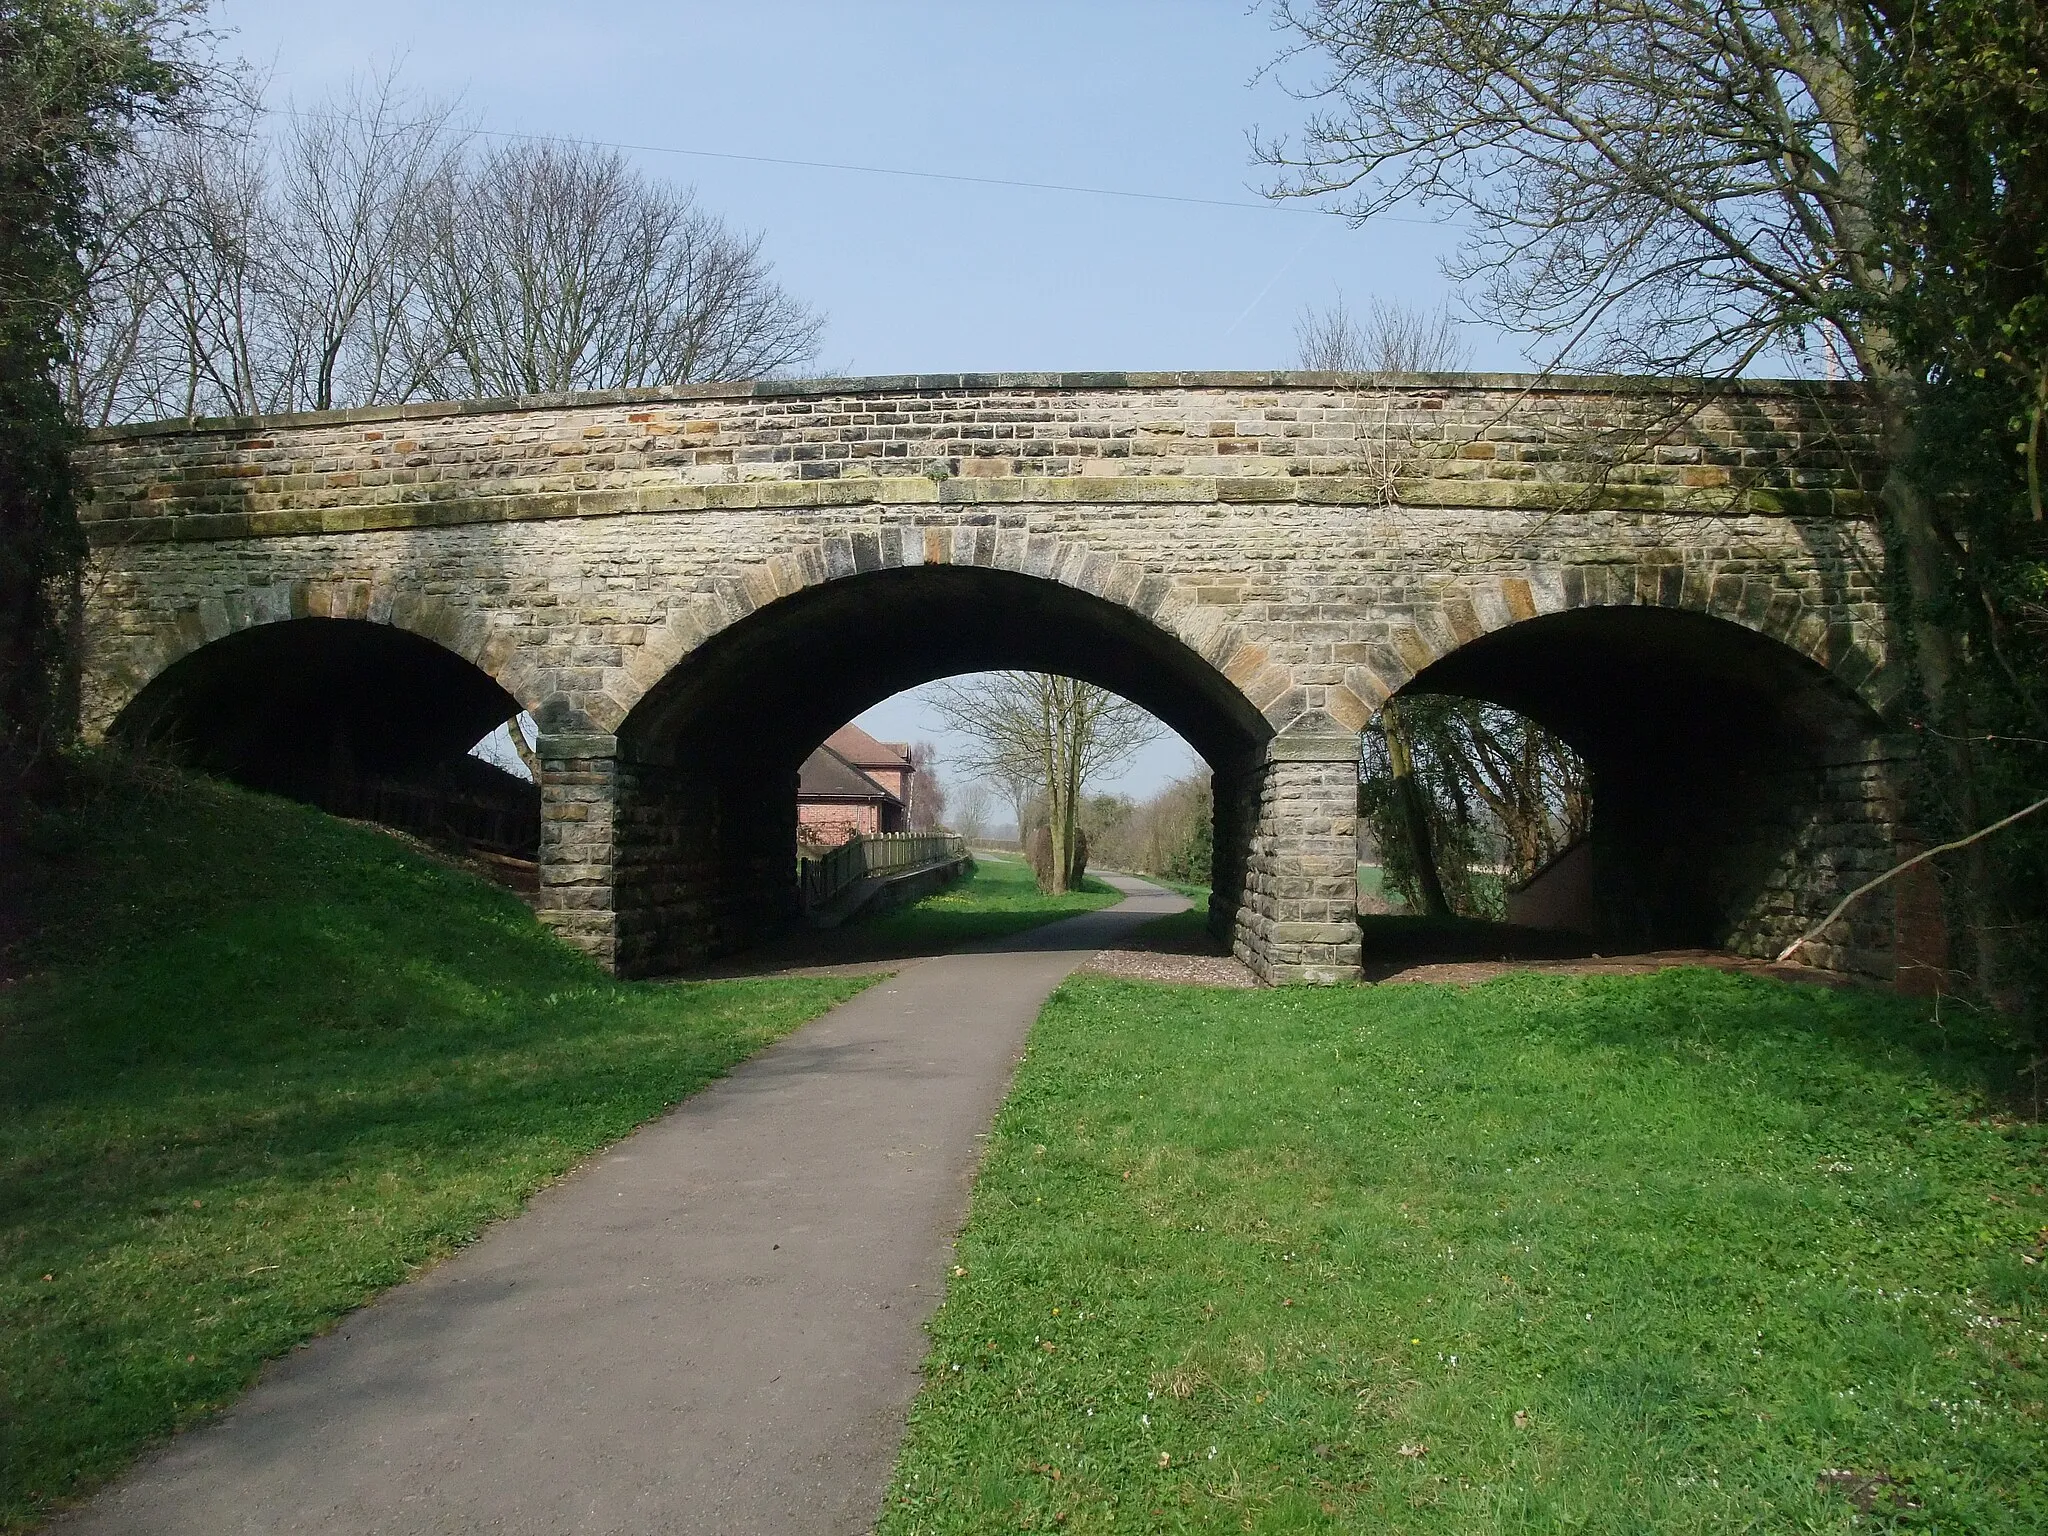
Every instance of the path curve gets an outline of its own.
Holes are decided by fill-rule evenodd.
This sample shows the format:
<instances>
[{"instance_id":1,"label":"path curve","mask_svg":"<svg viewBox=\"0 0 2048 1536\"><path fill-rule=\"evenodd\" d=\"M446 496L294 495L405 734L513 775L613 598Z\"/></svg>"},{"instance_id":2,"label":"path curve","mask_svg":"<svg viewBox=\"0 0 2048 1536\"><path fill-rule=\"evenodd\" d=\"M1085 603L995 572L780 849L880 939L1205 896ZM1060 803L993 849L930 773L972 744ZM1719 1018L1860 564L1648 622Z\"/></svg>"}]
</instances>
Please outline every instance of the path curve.
<instances>
[{"instance_id":1,"label":"path curve","mask_svg":"<svg viewBox=\"0 0 2048 1536\"><path fill-rule=\"evenodd\" d=\"M489 1532L497 1536L617 1536L665 1533L782 1536L867 1532L878 1516L925 1350L923 1326L939 1299L986 1133L1044 998L1091 954L1186 901L1145 881L1106 875L1127 900L972 951L915 962L771 1047L593 1160L445 1263L343 1319L333 1331L271 1367L222 1419L183 1435L53 1528L68 1533L222 1536L301 1532L354 1536Z\"/></svg>"}]
</instances>

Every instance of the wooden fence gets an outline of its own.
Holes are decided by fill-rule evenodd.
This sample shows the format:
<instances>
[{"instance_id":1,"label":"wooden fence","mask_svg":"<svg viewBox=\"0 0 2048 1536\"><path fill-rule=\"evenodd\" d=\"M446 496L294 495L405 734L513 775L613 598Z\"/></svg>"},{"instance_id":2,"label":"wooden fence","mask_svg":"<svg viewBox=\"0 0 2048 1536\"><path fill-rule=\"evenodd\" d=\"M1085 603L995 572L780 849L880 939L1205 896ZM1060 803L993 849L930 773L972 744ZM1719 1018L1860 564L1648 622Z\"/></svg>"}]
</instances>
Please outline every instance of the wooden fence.
<instances>
[{"instance_id":1,"label":"wooden fence","mask_svg":"<svg viewBox=\"0 0 2048 1536\"><path fill-rule=\"evenodd\" d=\"M798 872L801 906L807 912L817 910L848 889L871 876L912 869L959 857L966 849L960 836L943 832L896 834L857 837L817 857L799 855Z\"/></svg>"}]
</instances>

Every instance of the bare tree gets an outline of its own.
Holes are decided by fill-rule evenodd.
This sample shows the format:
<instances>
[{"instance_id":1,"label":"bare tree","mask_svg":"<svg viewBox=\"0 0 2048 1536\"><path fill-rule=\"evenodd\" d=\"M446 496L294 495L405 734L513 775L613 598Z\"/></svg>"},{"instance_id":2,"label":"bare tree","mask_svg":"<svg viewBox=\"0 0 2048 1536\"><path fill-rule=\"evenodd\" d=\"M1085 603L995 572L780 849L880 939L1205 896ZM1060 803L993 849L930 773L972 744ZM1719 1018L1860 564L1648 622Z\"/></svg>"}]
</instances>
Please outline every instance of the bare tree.
<instances>
[{"instance_id":1,"label":"bare tree","mask_svg":"<svg viewBox=\"0 0 2048 1536\"><path fill-rule=\"evenodd\" d=\"M1340 294L1327 308L1305 307L1296 321L1297 367L1314 371L1395 374L1454 372L1466 367L1471 352L1447 304L1423 310L1374 297L1362 315L1353 313Z\"/></svg>"},{"instance_id":2,"label":"bare tree","mask_svg":"<svg viewBox=\"0 0 2048 1536\"><path fill-rule=\"evenodd\" d=\"M1027 844L1029 830L1043 807L1044 794L1037 781L1035 765L1026 764L1019 766L991 766L984 770L1011 811L1013 830L1021 850Z\"/></svg>"},{"instance_id":3,"label":"bare tree","mask_svg":"<svg viewBox=\"0 0 2048 1536\"><path fill-rule=\"evenodd\" d=\"M1482 700L1425 694L1390 700L1365 738L1359 804L1389 879L1411 906L1427 914L1503 915L1500 886L1474 880L1475 864L1498 869L1509 887L1526 881L1588 832L1591 820L1590 778L1586 764L1570 746L1527 717Z\"/></svg>"},{"instance_id":4,"label":"bare tree","mask_svg":"<svg viewBox=\"0 0 2048 1536\"><path fill-rule=\"evenodd\" d=\"M391 343L418 279L416 225L426 190L445 177L462 145L447 105L419 101L402 90L395 71L351 84L319 110L293 114L278 146L273 263L280 301L278 320L295 331L296 392L314 409L406 397L420 380L408 378Z\"/></svg>"},{"instance_id":5,"label":"bare tree","mask_svg":"<svg viewBox=\"0 0 2048 1536\"><path fill-rule=\"evenodd\" d=\"M1077 861L1082 796L1089 782L1128 758L1163 729L1151 715L1113 693L1073 678L1026 672L992 672L957 679L934 688L930 701L941 717L975 743L963 764L973 771L1030 782L1042 790L1053 850L1049 886L1055 892L1070 890ZM1020 822L1019 835L1028 841L1028 830Z\"/></svg>"},{"instance_id":6,"label":"bare tree","mask_svg":"<svg viewBox=\"0 0 2048 1536\"><path fill-rule=\"evenodd\" d=\"M172 193L162 157L133 151L119 162L94 167L89 194L91 241L82 253L83 289L65 318L64 395L74 419L91 428L132 416L171 413L153 409L164 395L163 373L178 374L183 349L163 347L170 304L170 270L160 253Z\"/></svg>"},{"instance_id":7,"label":"bare tree","mask_svg":"<svg viewBox=\"0 0 2048 1536\"><path fill-rule=\"evenodd\" d=\"M418 272L412 229L425 184L460 146L445 107L414 102L389 74L350 87L321 108L288 117L281 135L265 137L265 116L252 86L231 77L208 111L193 113L140 145L103 186L108 237L93 253L87 302L78 309L69 391L73 411L86 422L181 415L242 414L406 399L423 383L400 339Z\"/></svg>"},{"instance_id":8,"label":"bare tree","mask_svg":"<svg viewBox=\"0 0 2048 1536\"><path fill-rule=\"evenodd\" d=\"M92 427L113 421L265 408L255 381L252 337L263 325L263 305L257 291L258 243L269 222L263 217L265 174L251 144L257 110L253 85L238 75L218 71L187 99L187 109L139 134L120 161L102 168L91 188L95 237L83 253L86 288L67 318L69 343L63 387L74 418Z\"/></svg>"},{"instance_id":9,"label":"bare tree","mask_svg":"<svg viewBox=\"0 0 2048 1536\"><path fill-rule=\"evenodd\" d=\"M1275 0L1276 24L1293 38L1284 62L1307 60L1317 72L1300 91L1315 104L1299 136L1261 139L1257 150L1276 173L1274 195L1329 197L1354 225L1410 203L1460 217L1470 234L1448 271L1482 317L1532 334L1543 366L1630 370L1703 380L1730 377L1771 353L1799 353L1826 340L1880 388L1892 467L1886 487L1916 612L1910 621L1926 690L1938 714L1961 659L1955 638L1925 616L1939 606L1950 554L1936 510L1910 478L1913 387L1892 347L1887 315L1902 278L1877 217L1875 166L1859 85L1879 58L1914 44L1883 7L1829 0Z\"/></svg>"},{"instance_id":10,"label":"bare tree","mask_svg":"<svg viewBox=\"0 0 2048 1536\"><path fill-rule=\"evenodd\" d=\"M948 799L946 789L936 772L939 754L935 745L925 740L910 744L907 755L913 767L907 785L908 806L907 815L909 830L922 832L935 830L945 824Z\"/></svg>"},{"instance_id":11,"label":"bare tree","mask_svg":"<svg viewBox=\"0 0 2048 1536\"><path fill-rule=\"evenodd\" d=\"M389 72L356 82L319 106L270 118L247 81L229 80L210 111L185 114L100 175L87 298L71 318L68 405L82 422L326 408L451 395L489 395L686 382L781 372L813 357L823 319L772 282L759 237L736 234L681 189L646 180L613 151L525 143L478 156L447 105L418 99Z\"/></svg>"},{"instance_id":12,"label":"bare tree","mask_svg":"<svg viewBox=\"0 0 2048 1536\"><path fill-rule=\"evenodd\" d=\"M760 376L784 370L814 356L822 318L772 282L759 237L740 235L697 205L690 190L649 182L616 151L546 142L522 142L493 150L479 164L439 179L427 204L423 268L427 331L446 352L440 375L451 393L481 396L624 387Z\"/></svg>"},{"instance_id":13,"label":"bare tree","mask_svg":"<svg viewBox=\"0 0 2048 1536\"><path fill-rule=\"evenodd\" d=\"M980 779L974 779L956 787L949 796L951 812L949 819L951 827L970 842L979 841L987 835L987 823L992 795L987 783Z\"/></svg>"},{"instance_id":14,"label":"bare tree","mask_svg":"<svg viewBox=\"0 0 2048 1536\"><path fill-rule=\"evenodd\" d=\"M1453 268L1486 308L1552 342L1556 356L1675 374L1725 371L1833 325L1870 373L1885 366L1867 322L1888 281L1870 215L1867 149L1857 116L1855 68L1876 42L1868 9L1837 0L1490 0L1278 0L1278 20L1323 67L1307 93L1319 102L1298 143L1270 140L1262 148L1288 195L1334 194L1355 223L1410 200L1456 210L1473 233Z\"/></svg>"},{"instance_id":15,"label":"bare tree","mask_svg":"<svg viewBox=\"0 0 2048 1536\"><path fill-rule=\"evenodd\" d=\"M1502 836L1505 872L1511 885L1527 881L1591 829L1590 773L1584 761L1568 744L1517 712L1479 700L1457 699L1441 712L1440 736L1445 754L1488 813Z\"/></svg>"},{"instance_id":16,"label":"bare tree","mask_svg":"<svg viewBox=\"0 0 2048 1536\"><path fill-rule=\"evenodd\" d=\"M290 409L302 402L294 389L302 375L296 327L277 323L283 297L274 274L272 201L268 174L252 117L220 126L209 124L181 135L162 147L166 173L177 191L165 208L155 252L168 298L159 352L182 365L154 369L155 379L138 378L137 385L157 395L155 415L251 414Z\"/></svg>"}]
</instances>

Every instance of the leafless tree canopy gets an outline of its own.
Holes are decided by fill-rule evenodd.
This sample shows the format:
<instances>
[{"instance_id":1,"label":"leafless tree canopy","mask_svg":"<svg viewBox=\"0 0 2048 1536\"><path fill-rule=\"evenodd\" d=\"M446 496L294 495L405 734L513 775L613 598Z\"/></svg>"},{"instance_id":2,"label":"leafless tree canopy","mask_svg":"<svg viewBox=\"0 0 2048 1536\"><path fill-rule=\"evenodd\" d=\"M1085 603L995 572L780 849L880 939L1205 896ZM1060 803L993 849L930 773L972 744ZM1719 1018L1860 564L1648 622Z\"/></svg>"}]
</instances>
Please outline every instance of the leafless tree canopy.
<instances>
[{"instance_id":1,"label":"leafless tree canopy","mask_svg":"<svg viewBox=\"0 0 2048 1536\"><path fill-rule=\"evenodd\" d=\"M778 372L813 356L822 320L771 282L759 237L735 234L683 189L649 182L616 151L548 143L515 143L441 175L422 202L422 330L445 353L433 366L441 393L490 396L754 377Z\"/></svg>"},{"instance_id":2,"label":"leafless tree canopy","mask_svg":"<svg viewBox=\"0 0 2048 1536\"><path fill-rule=\"evenodd\" d=\"M931 832L947 824L948 798L946 786L937 773L939 754L937 747L927 740L910 744L908 755L913 767L908 786L908 820L910 831Z\"/></svg>"},{"instance_id":3,"label":"leafless tree canopy","mask_svg":"<svg viewBox=\"0 0 2048 1536\"><path fill-rule=\"evenodd\" d=\"M1417 911L1502 918L1503 889L1528 881L1589 831L1592 811L1590 778L1585 763L1571 747L1524 716L1485 701L1424 694L1390 702L1363 741L1360 806L1390 885ZM1479 879L1482 869L1497 869L1501 879Z\"/></svg>"},{"instance_id":4,"label":"leafless tree canopy","mask_svg":"<svg viewBox=\"0 0 2048 1536\"><path fill-rule=\"evenodd\" d=\"M1305 308L1296 322L1297 367L1317 371L1398 374L1457 372L1468 364L1470 352L1447 305L1421 309L1373 298L1362 315L1351 310L1340 295L1327 309Z\"/></svg>"},{"instance_id":5,"label":"leafless tree canopy","mask_svg":"<svg viewBox=\"0 0 2048 1536\"><path fill-rule=\"evenodd\" d=\"M186 415L245 414L417 398L429 382L416 365L413 342L418 297L417 218L421 197L461 151L446 109L416 102L389 76L352 87L320 112L279 118L273 136L262 132L270 121L253 99L226 99L221 110L160 136L108 176L100 191L110 236L92 253L90 300L75 318L71 389L74 408L87 423Z\"/></svg>"},{"instance_id":6,"label":"leafless tree canopy","mask_svg":"<svg viewBox=\"0 0 2048 1536\"><path fill-rule=\"evenodd\" d=\"M1735 372L1771 348L1796 345L1832 325L1868 371L1878 360L1862 318L1887 283L1871 228L1868 160L1855 109L1854 62L1870 44L1863 8L1824 0L1277 0L1277 20L1316 73L1303 92L1317 104L1299 136L1260 145L1284 195L1333 195L1356 222L1408 201L1463 215L1473 233L1453 272L1482 314L1536 334L1552 361L1673 373Z\"/></svg>"},{"instance_id":7,"label":"leafless tree canopy","mask_svg":"<svg viewBox=\"0 0 2048 1536\"><path fill-rule=\"evenodd\" d=\"M985 780L974 779L953 789L949 797L950 810L948 820L951 827L970 842L979 841L987 836L990 810L994 798Z\"/></svg>"},{"instance_id":8,"label":"leafless tree canopy","mask_svg":"<svg viewBox=\"0 0 2048 1536\"><path fill-rule=\"evenodd\" d=\"M634 386L760 376L793 368L812 358L823 319L774 283L758 237L738 233L695 203L691 191L644 178L613 151L528 141L481 152L445 106L416 99L391 75L359 83L316 110L269 115L254 101L224 95L218 109L156 136L100 181L103 236L89 253L90 301L74 315L68 393L84 423Z\"/></svg>"},{"instance_id":9,"label":"leafless tree canopy","mask_svg":"<svg viewBox=\"0 0 2048 1536\"><path fill-rule=\"evenodd\" d=\"M1041 793L1053 844L1052 889L1067 890L1075 861L1082 797L1089 782L1127 759L1163 730L1151 715L1113 693L1071 678L1028 672L992 672L955 679L933 690L930 702L943 719L975 744L960 766L999 782L1032 785ZM1031 829L1020 824L1019 835L1028 842Z\"/></svg>"}]
</instances>

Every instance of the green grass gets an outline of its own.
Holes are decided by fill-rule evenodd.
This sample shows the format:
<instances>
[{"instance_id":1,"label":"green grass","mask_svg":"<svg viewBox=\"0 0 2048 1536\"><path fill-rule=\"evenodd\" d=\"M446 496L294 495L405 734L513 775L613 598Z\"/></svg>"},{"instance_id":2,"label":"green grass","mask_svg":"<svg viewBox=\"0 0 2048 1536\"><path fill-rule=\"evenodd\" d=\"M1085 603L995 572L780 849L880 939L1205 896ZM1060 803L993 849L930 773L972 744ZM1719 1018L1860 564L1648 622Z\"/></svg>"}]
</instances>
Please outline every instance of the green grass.
<instances>
[{"instance_id":1,"label":"green grass","mask_svg":"<svg viewBox=\"0 0 2048 1536\"><path fill-rule=\"evenodd\" d=\"M1387 888L1383 867L1361 863L1357 870L1359 892L1362 898L1380 898L1398 907L1405 904L1399 894Z\"/></svg>"},{"instance_id":2,"label":"green grass","mask_svg":"<svg viewBox=\"0 0 2048 1536\"><path fill-rule=\"evenodd\" d=\"M511 1212L537 1188L864 984L840 979L620 985L546 934L515 897L410 852L393 840L285 803L198 782L139 797L116 790L42 832L45 854L17 873L47 934L16 957L32 974L0 991L0 1530L19 1531L123 1465L148 1442L234 1398L260 1365Z\"/></svg>"},{"instance_id":3,"label":"green grass","mask_svg":"<svg viewBox=\"0 0 2048 1536\"><path fill-rule=\"evenodd\" d=\"M2020 1533L2048 1530L2048 1209L2044 1128L1991 1112L1986 1089L2010 1078L2013 1058L1892 1000L1694 970L1631 978L1510 978L1476 989L1409 987L1241 993L1077 977L1048 1004L990 1146L881 1528L889 1536L938 1531L1844 1532L1865 1527ZM1818 1480L1830 1469L1890 1476L1872 1516Z\"/></svg>"},{"instance_id":4,"label":"green grass","mask_svg":"<svg viewBox=\"0 0 2048 1536\"><path fill-rule=\"evenodd\" d=\"M1117 903L1122 895L1098 879L1086 878L1082 890L1058 895L1041 894L1029 866L1020 858L1003 858L983 853L975 855L973 874L932 896L858 924L862 944L893 953L931 953L1008 936L1059 919Z\"/></svg>"}]
</instances>

